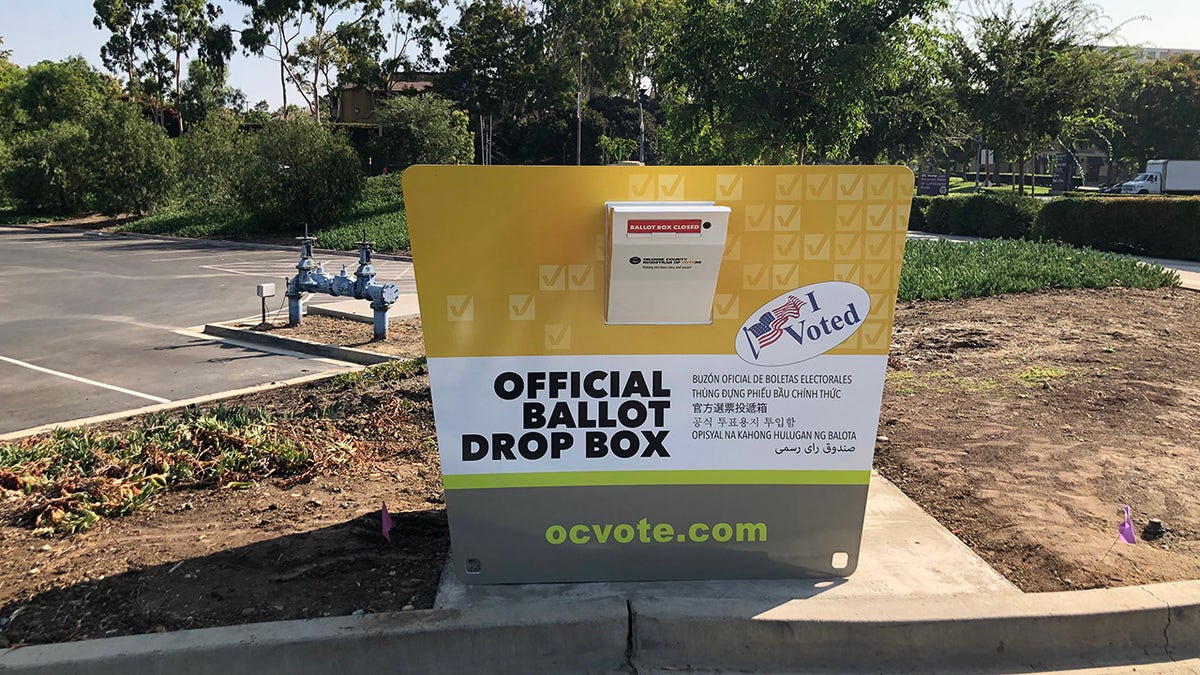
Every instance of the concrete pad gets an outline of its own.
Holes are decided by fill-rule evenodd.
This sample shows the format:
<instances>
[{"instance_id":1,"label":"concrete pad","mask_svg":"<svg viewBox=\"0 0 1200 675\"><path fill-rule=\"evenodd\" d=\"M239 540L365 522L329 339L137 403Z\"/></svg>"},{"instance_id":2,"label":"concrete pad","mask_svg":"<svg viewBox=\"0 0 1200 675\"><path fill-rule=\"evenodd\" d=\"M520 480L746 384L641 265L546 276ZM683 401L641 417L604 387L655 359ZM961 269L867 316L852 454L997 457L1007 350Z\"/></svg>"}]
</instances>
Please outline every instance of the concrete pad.
<instances>
[{"instance_id":1,"label":"concrete pad","mask_svg":"<svg viewBox=\"0 0 1200 675\"><path fill-rule=\"evenodd\" d=\"M558 601L564 598L619 597L631 599L668 597L749 600L773 606L797 599L819 599L823 602L856 598L906 598L986 594L999 596L1020 595L1020 591L883 477L873 474L870 484L858 570L848 578L779 580L631 582L505 585L466 585L447 569L434 606L441 608L474 609L499 606L531 599Z\"/></svg>"},{"instance_id":2,"label":"concrete pad","mask_svg":"<svg viewBox=\"0 0 1200 675\"><path fill-rule=\"evenodd\" d=\"M52 645L37 645L0 651L0 672L27 675L257 675L261 673L287 673L291 675L327 675L331 673L514 673L613 673L625 666L628 642L628 607L623 600L598 600L566 607L522 605L468 614L456 611L418 611L257 624L104 639Z\"/></svg>"},{"instance_id":3,"label":"concrete pad","mask_svg":"<svg viewBox=\"0 0 1200 675\"><path fill-rule=\"evenodd\" d=\"M306 304L307 314L324 315L372 323L374 319L374 310L370 308L370 301L342 298L331 298L327 300L323 297L311 296ZM419 315L418 299L416 293L400 294L399 300L388 310L388 322L401 318L405 318Z\"/></svg>"}]
</instances>

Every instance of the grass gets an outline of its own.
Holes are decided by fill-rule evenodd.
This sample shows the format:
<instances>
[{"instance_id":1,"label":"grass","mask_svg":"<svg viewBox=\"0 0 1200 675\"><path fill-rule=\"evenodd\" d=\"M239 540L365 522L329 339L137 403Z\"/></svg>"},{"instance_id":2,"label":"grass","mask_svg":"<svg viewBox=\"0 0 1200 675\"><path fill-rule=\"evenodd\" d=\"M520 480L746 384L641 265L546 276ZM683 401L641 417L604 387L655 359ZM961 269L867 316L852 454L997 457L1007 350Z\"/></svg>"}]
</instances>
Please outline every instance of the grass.
<instances>
[{"instance_id":1,"label":"grass","mask_svg":"<svg viewBox=\"0 0 1200 675\"><path fill-rule=\"evenodd\" d=\"M338 250L354 250L364 233L376 244L376 250L382 252L406 251L410 247L399 174L369 177L359 198L347 214L334 224L309 230L318 247ZM217 238L233 240L249 240L267 238L286 238L303 235L303 230L287 231L254 223L247 214L234 210L206 210L177 206L154 215L120 226L119 231L197 238Z\"/></svg>"},{"instance_id":2,"label":"grass","mask_svg":"<svg viewBox=\"0 0 1200 675\"><path fill-rule=\"evenodd\" d=\"M391 361L379 364L363 369L340 374L335 376L331 381L335 386L347 386L352 387L367 384L391 384L425 372L427 365L426 356L408 360Z\"/></svg>"},{"instance_id":3,"label":"grass","mask_svg":"<svg viewBox=\"0 0 1200 675\"><path fill-rule=\"evenodd\" d=\"M1031 366L1016 374L1016 379L1027 386L1031 386L1043 383L1052 380L1064 378L1070 374L1068 370L1047 366Z\"/></svg>"},{"instance_id":4,"label":"grass","mask_svg":"<svg viewBox=\"0 0 1200 675\"><path fill-rule=\"evenodd\" d=\"M1148 289L1180 285L1177 272L1141 262L1132 257L1050 243L1015 240L987 240L965 243L936 240L914 240L907 242L897 297L902 301L968 298L1054 289L1125 287Z\"/></svg>"},{"instance_id":5,"label":"grass","mask_svg":"<svg viewBox=\"0 0 1200 675\"><path fill-rule=\"evenodd\" d=\"M970 194L975 193L976 189L974 178L967 180L951 176L950 181L949 194ZM980 192L1000 194L1008 194L1013 193L1012 186L1007 184L995 184L991 187L983 187L981 178ZM1026 185L1025 195L1047 195L1052 191L1047 187L1032 185Z\"/></svg>"},{"instance_id":6,"label":"grass","mask_svg":"<svg viewBox=\"0 0 1200 675\"><path fill-rule=\"evenodd\" d=\"M17 491L34 498L18 517L40 534L71 533L88 528L102 518L127 514L142 506L153 495L173 485L215 485L228 488L248 487L256 479L300 474L321 458L301 441L282 433L270 416L254 408L219 405L204 412L193 407L151 415L120 432L104 433L86 429L59 429L46 436L31 437L14 443L0 443L0 488ZM322 453L337 452L335 447Z\"/></svg>"}]
</instances>

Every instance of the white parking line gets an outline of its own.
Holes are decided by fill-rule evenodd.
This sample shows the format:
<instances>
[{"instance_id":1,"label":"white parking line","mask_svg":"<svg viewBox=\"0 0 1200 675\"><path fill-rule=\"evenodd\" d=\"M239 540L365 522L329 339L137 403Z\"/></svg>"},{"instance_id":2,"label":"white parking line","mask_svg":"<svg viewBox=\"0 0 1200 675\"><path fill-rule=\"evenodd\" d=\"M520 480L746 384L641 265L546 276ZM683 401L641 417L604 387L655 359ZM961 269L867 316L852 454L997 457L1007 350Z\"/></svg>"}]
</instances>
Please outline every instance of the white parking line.
<instances>
[{"instance_id":1,"label":"white parking line","mask_svg":"<svg viewBox=\"0 0 1200 675\"><path fill-rule=\"evenodd\" d=\"M206 259L211 260L215 255L210 254L208 255L188 256L182 257L162 258L149 260L151 262L178 262L182 261Z\"/></svg>"},{"instance_id":2,"label":"white parking line","mask_svg":"<svg viewBox=\"0 0 1200 675\"><path fill-rule=\"evenodd\" d=\"M0 356L0 361L71 380L82 383L107 389L153 401L157 403L170 403L169 399L163 398L84 378L66 373L45 368L7 357Z\"/></svg>"}]
</instances>

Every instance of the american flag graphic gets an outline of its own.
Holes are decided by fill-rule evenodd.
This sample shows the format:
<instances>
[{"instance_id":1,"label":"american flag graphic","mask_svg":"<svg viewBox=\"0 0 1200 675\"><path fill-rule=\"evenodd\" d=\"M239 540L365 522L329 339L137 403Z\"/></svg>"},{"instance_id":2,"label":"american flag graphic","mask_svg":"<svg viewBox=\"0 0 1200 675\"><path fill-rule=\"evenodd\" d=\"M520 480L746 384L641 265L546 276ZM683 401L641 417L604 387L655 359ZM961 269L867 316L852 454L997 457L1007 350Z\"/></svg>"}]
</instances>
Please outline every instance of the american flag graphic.
<instances>
[{"instance_id":1,"label":"american flag graphic","mask_svg":"<svg viewBox=\"0 0 1200 675\"><path fill-rule=\"evenodd\" d=\"M799 317L801 308L805 303L794 296L790 295L784 304L761 315L759 321L745 330L755 337L760 349L772 344L780 338L783 332L783 327L788 321Z\"/></svg>"}]
</instances>

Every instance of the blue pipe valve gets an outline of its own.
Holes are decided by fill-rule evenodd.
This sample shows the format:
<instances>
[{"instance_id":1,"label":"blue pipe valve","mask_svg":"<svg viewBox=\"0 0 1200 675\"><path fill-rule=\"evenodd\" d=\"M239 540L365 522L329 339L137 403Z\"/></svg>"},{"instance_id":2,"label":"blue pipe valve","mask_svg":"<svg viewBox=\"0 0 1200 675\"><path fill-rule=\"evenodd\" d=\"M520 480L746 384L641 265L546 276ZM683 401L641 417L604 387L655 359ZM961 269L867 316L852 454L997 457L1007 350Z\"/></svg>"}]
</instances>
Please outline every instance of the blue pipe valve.
<instances>
[{"instance_id":1,"label":"blue pipe valve","mask_svg":"<svg viewBox=\"0 0 1200 675\"><path fill-rule=\"evenodd\" d=\"M374 335L378 338L386 337L387 325L387 312L392 304L398 301L400 294L398 287L392 283L380 284L375 280L376 273L371 261L373 243L365 240L359 242L359 265L351 279L345 264L338 275L334 276L327 273L323 264L315 264L312 258L312 250L315 239L306 235L297 239L301 244L301 260L296 266L298 274L288 281L287 295L289 304L289 326L299 325L301 316L301 298L303 293L320 293L339 297L344 296L371 301L371 307L374 311Z\"/></svg>"}]
</instances>

